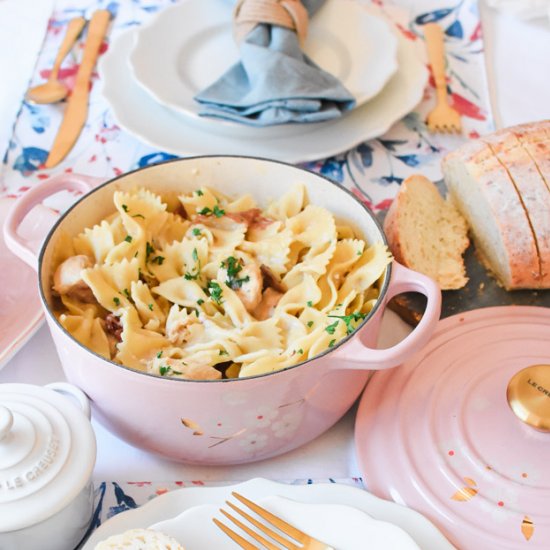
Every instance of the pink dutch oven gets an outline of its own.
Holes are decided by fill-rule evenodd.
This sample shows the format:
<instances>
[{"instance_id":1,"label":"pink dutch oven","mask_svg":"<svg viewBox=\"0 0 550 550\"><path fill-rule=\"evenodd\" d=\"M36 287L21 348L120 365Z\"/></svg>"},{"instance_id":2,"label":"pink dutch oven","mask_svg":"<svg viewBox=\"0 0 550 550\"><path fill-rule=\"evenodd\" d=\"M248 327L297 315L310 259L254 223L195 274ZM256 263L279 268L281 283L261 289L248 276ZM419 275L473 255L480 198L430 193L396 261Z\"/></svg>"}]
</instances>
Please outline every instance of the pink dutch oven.
<instances>
[{"instance_id":1,"label":"pink dutch oven","mask_svg":"<svg viewBox=\"0 0 550 550\"><path fill-rule=\"evenodd\" d=\"M241 463L263 459L289 451L317 437L341 418L361 393L372 371L396 367L427 343L439 319L441 295L438 286L430 279L393 262L387 270L376 306L355 332L321 355L295 366L273 373L248 378L211 381L168 379L132 370L101 357L81 345L57 321L52 311L51 285L55 250L62 245L62 236L74 236L113 212L113 192L143 186L162 194L173 192L184 193L206 185L233 197L249 193L262 205L283 194L298 182L305 184L311 203L326 207L340 220L355 227L370 242L385 241L384 234L371 212L347 190L312 172L279 162L245 157L213 156L180 159L136 170L99 185L96 179L66 173L30 190L18 200L5 223L4 234L10 250L38 271L41 298L47 321L67 379L82 389L91 399L95 417L114 433L132 445L184 462L207 464ZM389 300L398 294L410 291L422 293L427 299L427 307L421 322L407 338L389 349L375 349L383 312ZM86 194L60 217L45 239L38 257L17 233L17 228L29 210L49 196L62 190L79 191Z\"/></svg>"}]
</instances>

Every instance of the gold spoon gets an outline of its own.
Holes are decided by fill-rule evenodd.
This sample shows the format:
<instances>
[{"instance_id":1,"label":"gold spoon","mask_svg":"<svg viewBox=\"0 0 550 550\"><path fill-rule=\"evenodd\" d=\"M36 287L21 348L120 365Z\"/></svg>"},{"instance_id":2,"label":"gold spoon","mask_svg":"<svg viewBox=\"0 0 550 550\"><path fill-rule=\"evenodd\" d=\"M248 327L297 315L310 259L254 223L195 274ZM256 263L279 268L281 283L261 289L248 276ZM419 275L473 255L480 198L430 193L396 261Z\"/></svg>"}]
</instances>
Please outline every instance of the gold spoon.
<instances>
[{"instance_id":1,"label":"gold spoon","mask_svg":"<svg viewBox=\"0 0 550 550\"><path fill-rule=\"evenodd\" d=\"M64 59L81 33L87 21L84 17L78 17L72 19L69 23L61 45L58 52L49 77L46 83L34 87L27 91L26 97L30 102L41 104L46 104L58 102L64 99L68 94L68 90L66 86L58 80L58 76L59 70Z\"/></svg>"}]
</instances>

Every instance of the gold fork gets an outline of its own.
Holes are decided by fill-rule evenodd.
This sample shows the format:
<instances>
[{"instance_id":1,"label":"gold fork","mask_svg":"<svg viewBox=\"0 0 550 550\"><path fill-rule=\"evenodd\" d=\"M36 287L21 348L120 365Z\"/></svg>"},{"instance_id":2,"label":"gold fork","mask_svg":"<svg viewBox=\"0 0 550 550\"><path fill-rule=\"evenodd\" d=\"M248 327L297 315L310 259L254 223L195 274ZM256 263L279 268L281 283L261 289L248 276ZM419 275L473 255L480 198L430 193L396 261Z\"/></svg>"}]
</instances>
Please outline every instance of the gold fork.
<instances>
[{"instance_id":1,"label":"gold fork","mask_svg":"<svg viewBox=\"0 0 550 550\"><path fill-rule=\"evenodd\" d=\"M447 87L445 75L445 64L444 41L443 32L441 26L436 23L429 23L424 26L424 30L427 46L428 55L435 81L437 96L437 105L428 115L427 121L428 129L432 132L461 132L461 125L460 114L448 104Z\"/></svg>"},{"instance_id":2,"label":"gold fork","mask_svg":"<svg viewBox=\"0 0 550 550\"><path fill-rule=\"evenodd\" d=\"M232 522L256 541L269 550L279 550L283 548L290 550L334 550L333 548L317 540L296 528L275 515L236 492L232 492L232 495L266 522L273 526L293 540L284 537L231 502L226 501L227 505L255 527L281 546L274 544L234 516L222 509L219 510ZM246 550L261 550L214 517L213 522L227 535L242 548Z\"/></svg>"}]
</instances>

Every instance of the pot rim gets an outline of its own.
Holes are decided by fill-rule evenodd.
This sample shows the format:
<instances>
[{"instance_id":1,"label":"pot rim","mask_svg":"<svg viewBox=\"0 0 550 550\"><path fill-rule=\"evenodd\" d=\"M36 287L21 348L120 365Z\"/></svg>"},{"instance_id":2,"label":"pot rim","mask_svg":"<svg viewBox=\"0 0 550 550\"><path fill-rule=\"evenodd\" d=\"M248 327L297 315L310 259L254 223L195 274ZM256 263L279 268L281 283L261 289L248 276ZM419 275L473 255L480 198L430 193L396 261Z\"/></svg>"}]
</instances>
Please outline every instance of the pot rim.
<instances>
[{"instance_id":1,"label":"pot rim","mask_svg":"<svg viewBox=\"0 0 550 550\"><path fill-rule=\"evenodd\" d=\"M42 244L38 258L38 278L40 299L47 314L56 324L61 331L85 351L106 362L135 374L147 376L157 380L180 383L227 383L254 380L283 373L296 368L310 363L333 352L358 334L366 325L378 310L388 289L391 278L392 268L391 262L387 265L384 279L379 296L371 311L352 333L347 335L332 347L309 359L276 371L240 378L233 378L210 380L198 380L179 378L167 378L150 373L136 370L106 358L85 346L73 337L61 324L50 308L43 291L42 276L42 267L44 255L50 241L59 226L68 214L82 202L92 197L95 192L115 182L132 174L164 164L191 161L198 159L221 159L234 158L258 161L281 165L312 174L324 180L350 196L353 200L359 204L375 224L384 245L388 246L386 236L380 223L372 211L350 191L325 175L316 173L309 169L286 162L262 157L222 154L213 154L211 155L197 155L186 157L180 157L137 168L116 176L97 186L74 202L58 219L49 231Z\"/></svg>"}]
</instances>

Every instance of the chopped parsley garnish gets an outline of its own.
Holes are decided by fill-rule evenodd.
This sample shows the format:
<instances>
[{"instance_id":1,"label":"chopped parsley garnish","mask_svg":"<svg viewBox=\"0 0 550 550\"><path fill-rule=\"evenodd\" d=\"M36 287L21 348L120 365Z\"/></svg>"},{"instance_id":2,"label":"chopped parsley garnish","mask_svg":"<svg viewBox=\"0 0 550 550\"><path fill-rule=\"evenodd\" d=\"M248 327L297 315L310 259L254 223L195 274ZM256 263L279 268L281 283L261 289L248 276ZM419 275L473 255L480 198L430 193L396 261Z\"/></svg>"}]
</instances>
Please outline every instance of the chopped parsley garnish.
<instances>
[{"instance_id":1,"label":"chopped parsley garnish","mask_svg":"<svg viewBox=\"0 0 550 550\"><path fill-rule=\"evenodd\" d=\"M357 255L360 256L362 255L362 251L358 250L360 251L357 251Z\"/></svg>"},{"instance_id":2,"label":"chopped parsley garnish","mask_svg":"<svg viewBox=\"0 0 550 550\"><path fill-rule=\"evenodd\" d=\"M229 353L225 350L219 350L219 355L222 356L229 355Z\"/></svg>"},{"instance_id":3,"label":"chopped parsley garnish","mask_svg":"<svg viewBox=\"0 0 550 550\"><path fill-rule=\"evenodd\" d=\"M123 289L123 293L129 300L130 298L130 294L127 288L125 288Z\"/></svg>"},{"instance_id":4,"label":"chopped parsley garnish","mask_svg":"<svg viewBox=\"0 0 550 550\"><path fill-rule=\"evenodd\" d=\"M199 306L203 304L204 302L205 301L201 298L200 297L197 301L197 303Z\"/></svg>"},{"instance_id":5,"label":"chopped parsley garnish","mask_svg":"<svg viewBox=\"0 0 550 550\"><path fill-rule=\"evenodd\" d=\"M248 275L239 279L238 274L242 271L243 267L242 261L232 256L230 256L225 260L221 262L220 267L227 270L227 278L225 282L232 290L237 290L241 288L243 284L250 281L250 277Z\"/></svg>"},{"instance_id":6,"label":"chopped parsley garnish","mask_svg":"<svg viewBox=\"0 0 550 550\"><path fill-rule=\"evenodd\" d=\"M183 374L179 371L174 370L169 366L160 366L159 368L159 372L161 376L164 376L170 373L170 372L175 375L179 375Z\"/></svg>"},{"instance_id":7,"label":"chopped parsley garnish","mask_svg":"<svg viewBox=\"0 0 550 550\"><path fill-rule=\"evenodd\" d=\"M324 328L325 330L328 334L332 335L334 334L339 322L338 320Z\"/></svg>"},{"instance_id":8,"label":"chopped parsley garnish","mask_svg":"<svg viewBox=\"0 0 550 550\"><path fill-rule=\"evenodd\" d=\"M199 196L203 196L203 194L204 194L202 190L199 189L195 191L196 195Z\"/></svg>"},{"instance_id":9,"label":"chopped parsley garnish","mask_svg":"<svg viewBox=\"0 0 550 550\"><path fill-rule=\"evenodd\" d=\"M307 324L307 325L310 329L312 327L314 323L313 321L309 321Z\"/></svg>"},{"instance_id":10,"label":"chopped parsley garnish","mask_svg":"<svg viewBox=\"0 0 550 550\"><path fill-rule=\"evenodd\" d=\"M163 351L162 350L158 352L156 356L157 358L161 358L163 354Z\"/></svg>"},{"instance_id":11,"label":"chopped parsley garnish","mask_svg":"<svg viewBox=\"0 0 550 550\"><path fill-rule=\"evenodd\" d=\"M307 301L307 306L309 307L313 307L313 302L311 301Z\"/></svg>"},{"instance_id":12,"label":"chopped parsley garnish","mask_svg":"<svg viewBox=\"0 0 550 550\"><path fill-rule=\"evenodd\" d=\"M328 345L329 348L333 347L336 341L335 339L334 339L330 341Z\"/></svg>"},{"instance_id":13,"label":"chopped parsley garnish","mask_svg":"<svg viewBox=\"0 0 550 550\"><path fill-rule=\"evenodd\" d=\"M132 241L132 237L129 235L127 235L124 240L125 241L129 243L133 242Z\"/></svg>"},{"instance_id":14,"label":"chopped parsley garnish","mask_svg":"<svg viewBox=\"0 0 550 550\"><path fill-rule=\"evenodd\" d=\"M156 256L151 260L153 264L154 263L158 264L159 266L162 265L165 259L164 257L160 256Z\"/></svg>"},{"instance_id":15,"label":"chopped parsley garnish","mask_svg":"<svg viewBox=\"0 0 550 550\"><path fill-rule=\"evenodd\" d=\"M152 245L148 242L146 242L146 262L148 262L149 257L154 251L154 249Z\"/></svg>"},{"instance_id":16,"label":"chopped parsley garnish","mask_svg":"<svg viewBox=\"0 0 550 550\"><path fill-rule=\"evenodd\" d=\"M364 319L368 315L365 313L355 312L348 315L341 316L335 315L328 315L328 317L343 320L346 326L346 332L349 336L354 330L354 327L352 326L352 322L356 323ZM338 323L338 321L335 322Z\"/></svg>"},{"instance_id":17,"label":"chopped parsley garnish","mask_svg":"<svg viewBox=\"0 0 550 550\"><path fill-rule=\"evenodd\" d=\"M186 272L183 277L187 280L196 280L199 278L201 271L201 267L200 262L198 257L198 253L196 248L194 248L192 253L192 257L196 264L192 272Z\"/></svg>"},{"instance_id":18,"label":"chopped parsley garnish","mask_svg":"<svg viewBox=\"0 0 550 550\"><path fill-rule=\"evenodd\" d=\"M149 310L153 311L153 304L151 303L149 304L148 305Z\"/></svg>"},{"instance_id":19,"label":"chopped parsley garnish","mask_svg":"<svg viewBox=\"0 0 550 550\"><path fill-rule=\"evenodd\" d=\"M201 230L198 228L193 228L192 231L193 235L196 236L200 236L201 234Z\"/></svg>"},{"instance_id":20,"label":"chopped parsley garnish","mask_svg":"<svg viewBox=\"0 0 550 550\"><path fill-rule=\"evenodd\" d=\"M145 215L144 217L143 215L138 213L139 214L135 214L130 217L139 218L137 217L144 219L145 219Z\"/></svg>"},{"instance_id":21,"label":"chopped parsley garnish","mask_svg":"<svg viewBox=\"0 0 550 550\"><path fill-rule=\"evenodd\" d=\"M113 301L117 307L118 306L120 305L120 299L118 297L114 297L113 300Z\"/></svg>"},{"instance_id":22,"label":"chopped parsley garnish","mask_svg":"<svg viewBox=\"0 0 550 550\"><path fill-rule=\"evenodd\" d=\"M302 348L301 348L297 350L296 349L296 353L302 355L304 353Z\"/></svg>"},{"instance_id":23,"label":"chopped parsley garnish","mask_svg":"<svg viewBox=\"0 0 550 550\"><path fill-rule=\"evenodd\" d=\"M219 218L225 215L225 211L222 209L216 204L213 209L208 208L210 207L205 207L198 211L199 214L202 215L208 216L213 214L215 217Z\"/></svg>"},{"instance_id":24,"label":"chopped parsley garnish","mask_svg":"<svg viewBox=\"0 0 550 550\"><path fill-rule=\"evenodd\" d=\"M209 281L207 289L213 301L219 305L224 301L222 297L223 293L222 289L218 283L214 281Z\"/></svg>"},{"instance_id":25,"label":"chopped parsley garnish","mask_svg":"<svg viewBox=\"0 0 550 550\"><path fill-rule=\"evenodd\" d=\"M125 204L123 204L121 205L124 211L124 212L128 212L128 206Z\"/></svg>"}]
</instances>

